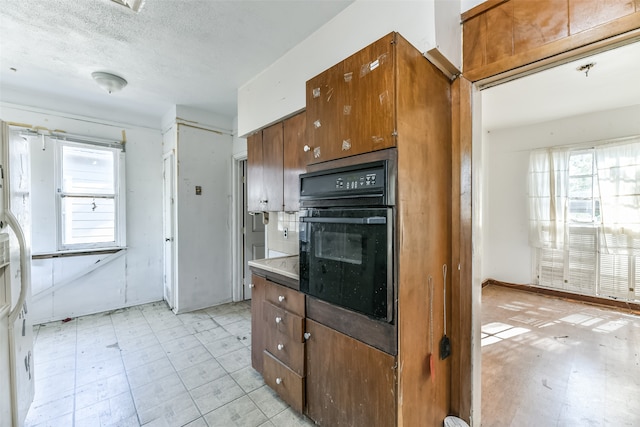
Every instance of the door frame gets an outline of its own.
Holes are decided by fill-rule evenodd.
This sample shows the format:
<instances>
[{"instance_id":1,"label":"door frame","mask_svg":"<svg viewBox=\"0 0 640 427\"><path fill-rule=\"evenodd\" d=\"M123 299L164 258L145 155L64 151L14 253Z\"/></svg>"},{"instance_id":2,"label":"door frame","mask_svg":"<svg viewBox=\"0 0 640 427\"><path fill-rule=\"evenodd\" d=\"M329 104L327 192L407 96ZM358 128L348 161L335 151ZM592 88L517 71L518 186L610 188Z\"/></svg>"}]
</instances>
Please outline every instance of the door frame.
<instances>
[{"instance_id":1,"label":"door frame","mask_svg":"<svg viewBox=\"0 0 640 427\"><path fill-rule=\"evenodd\" d=\"M233 154L231 171L232 175L232 185L232 233L231 237L232 245L232 258L233 262L232 269L232 299L234 302L243 301L244 293L242 278L244 269L243 256L244 249L242 228L244 212L244 202L242 184L242 162L247 160L247 152Z\"/></svg>"},{"instance_id":2,"label":"door frame","mask_svg":"<svg viewBox=\"0 0 640 427\"><path fill-rule=\"evenodd\" d=\"M508 70L496 69L494 74L478 80L468 80L471 84L462 92L461 97L467 105L462 109L459 122L458 158L454 160L452 173L460 179L460 191L453 197L457 197L458 214L453 220L460 223L456 235L452 235L454 250L457 245L461 260L465 259L464 254L469 254L472 262L458 263L458 300L452 303L471 308L471 318L466 318L459 313L453 323L462 322L460 341L471 345L469 357L457 362L460 376L452 381L459 387L459 393L452 397L452 406L462 417L469 420L472 427L481 426L481 346L480 342L481 328L481 296L482 280L481 259L483 234L481 220L483 184L483 138L482 125L481 90L493 86L578 59L634 42L640 42L639 28L620 35L613 34L608 39L605 34L600 41L576 47L546 58L542 58L529 64ZM460 144L465 137L470 138L471 144ZM464 387L470 382L470 390ZM470 234L463 231L471 230ZM468 192L471 188L471 198Z\"/></svg>"},{"instance_id":3,"label":"door frame","mask_svg":"<svg viewBox=\"0 0 640 427\"><path fill-rule=\"evenodd\" d=\"M177 298L176 291L177 265L176 261L177 255L177 249L176 245L177 239L177 212L175 200L177 192L176 184L176 153L173 149L163 155L163 248L163 298L167 303L171 309L175 311ZM171 250L171 257L170 261L171 265L171 292L170 296L172 301L167 300L166 287L166 282L167 260L165 242L166 237L165 232L167 225L167 211L166 192L167 186L166 181L167 179L165 166L167 165L168 160L171 168L170 186L173 200L170 206L171 216L170 223L172 243Z\"/></svg>"}]
</instances>

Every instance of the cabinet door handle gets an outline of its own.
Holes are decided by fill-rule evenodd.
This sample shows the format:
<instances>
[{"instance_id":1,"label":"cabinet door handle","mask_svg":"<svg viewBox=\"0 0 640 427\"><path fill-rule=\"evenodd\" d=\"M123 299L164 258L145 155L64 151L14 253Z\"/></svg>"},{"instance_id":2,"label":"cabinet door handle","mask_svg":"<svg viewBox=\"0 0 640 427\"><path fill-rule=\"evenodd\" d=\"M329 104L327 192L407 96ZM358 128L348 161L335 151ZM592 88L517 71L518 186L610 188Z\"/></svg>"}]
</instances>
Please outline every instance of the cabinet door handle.
<instances>
[{"instance_id":1,"label":"cabinet door handle","mask_svg":"<svg viewBox=\"0 0 640 427\"><path fill-rule=\"evenodd\" d=\"M277 325L278 324L282 322L282 318L280 316L276 316L278 317L275 317L275 321Z\"/></svg>"},{"instance_id":2,"label":"cabinet door handle","mask_svg":"<svg viewBox=\"0 0 640 427\"><path fill-rule=\"evenodd\" d=\"M306 332L304 334L304 339L306 340L310 339L311 335L310 333Z\"/></svg>"},{"instance_id":3,"label":"cabinet door handle","mask_svg":"<svg viewBox=\"0 0 640 427\"><path fill-rule=\"evenodd\" d=\"M311 149L309 145L304 145L303 149L304 151L305 152L309 152Z\"/></svg>"},{"instance_id":4,"label":"cabinet door handle","mask_svg":"<svg viewBox=\"0 0 640 427\"><path fill-rule=\"evenodd\" d=\"M277 379L276 377L276 384L280 385L280 383L281 385L283 381L282 378L278 377Z\"/></svg>"},{"instance_id":5,"label":"cabinet door handle","mask_svg":"<svg viewBox=\"0 0 640 427\"><path fill-rule=\"evenodd\" d=\"M277 349L280 351L282 351L284 348L284 344L281 344L281 343L277 345Z\"/></svg>"},{"instance_id":6,"label":"cabinet door handle","mask_svg":"<svg viewBox=\"0 0 640 427\"><path fill-rule=\"evenodd\" d=\"M285 300L285 296L281 295L278 297L278 301L280 302L284 302Z\"/></svg>"},{"instance_id":7,"label":"cabinet door handle","mask_svg":"<svg viewBox=\"0 0 640 427\"><path fill-rule=\"evenodd\" d=\"M250 289L254 288L256 286L252 283L250 283L249 286Z\"/></svg>"}]
</instances>

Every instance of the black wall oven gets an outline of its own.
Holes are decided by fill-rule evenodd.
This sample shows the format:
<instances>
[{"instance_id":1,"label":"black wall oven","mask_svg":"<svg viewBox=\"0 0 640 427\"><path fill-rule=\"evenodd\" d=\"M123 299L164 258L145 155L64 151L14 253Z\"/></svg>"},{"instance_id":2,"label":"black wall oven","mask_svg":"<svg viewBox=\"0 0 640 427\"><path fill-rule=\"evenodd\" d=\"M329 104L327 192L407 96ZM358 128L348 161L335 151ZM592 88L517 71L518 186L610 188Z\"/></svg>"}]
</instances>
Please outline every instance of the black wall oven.
<instances>
[{"instance_id":1,"label":"black wall oven","mask_svg":"<svg viewBox=\"0 0 640 427\"><path fill-rule=\"evenodd\" d=\"M394 217L393 213L395 168L390 160L363 163L318 171L301 175L301 205L303 209L300 216L300 290L313 297L365 315L371 318L387 322L393 322L394 303L393 236Z\"/></svg>"}]
</instances>

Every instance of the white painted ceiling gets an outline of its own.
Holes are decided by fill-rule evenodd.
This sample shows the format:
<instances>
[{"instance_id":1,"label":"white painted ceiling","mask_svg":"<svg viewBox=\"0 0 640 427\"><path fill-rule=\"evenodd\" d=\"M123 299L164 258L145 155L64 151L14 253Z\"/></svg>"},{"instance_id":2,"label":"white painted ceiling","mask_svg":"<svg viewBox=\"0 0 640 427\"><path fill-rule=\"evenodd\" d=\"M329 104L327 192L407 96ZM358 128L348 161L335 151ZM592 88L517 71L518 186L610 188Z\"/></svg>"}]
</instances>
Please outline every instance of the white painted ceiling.
<instances>
[{"instance_id":1,"label":"white painted ceiling","mask_svg":"<svg viewBox=\"0 0 640 427\"><path fill-rule=\"evenodd\" d=\"M527 125L579 115L640 104L640 42L634 43L571 62L487 89L482 91L482 120L484 130L493 130ZM587 63L596 63L587 76L576 68Z\"/></svg>"},{"instance_id":2,"label":"white painted ceiling","mask_svg":"<svg viewBox=\"0 0 640 427\"><path fill-rule=\"evenodd\" d=\"M0 0L0 101L160 128L161 117L174 105L184 105L209 111L230 118L237 116L237 89L348 6L354 0L146 0L141 12L136 13L110 0ZM488 130L517 126L640 103L640 43L635 43L500 85L483 91L483 126ZM110 95L96 85L91 76L92 71L109 71L123 76L129 83L124 90ZM587 76L575 70L578 66L590 62L597 63Z\"/></svg>"},{"instance_id":3,"label":"white painted ceiling","mask_svg":"<svg viewBox=\"0 0 640 427\"><path fill-rule=\"evenodd\" d=\"M237 89L346 8L354 0L238 0L232 1L210 0L147 0L138 14L110 0L0 0L0 101L147 125L159 129L162 116L174 105L185 105L206 110L230 118L237 115ZM121 92L110 94L98 87L91 77L93 71L108 71L124 77L129 83Z\"/></svg>"}]
</instances>

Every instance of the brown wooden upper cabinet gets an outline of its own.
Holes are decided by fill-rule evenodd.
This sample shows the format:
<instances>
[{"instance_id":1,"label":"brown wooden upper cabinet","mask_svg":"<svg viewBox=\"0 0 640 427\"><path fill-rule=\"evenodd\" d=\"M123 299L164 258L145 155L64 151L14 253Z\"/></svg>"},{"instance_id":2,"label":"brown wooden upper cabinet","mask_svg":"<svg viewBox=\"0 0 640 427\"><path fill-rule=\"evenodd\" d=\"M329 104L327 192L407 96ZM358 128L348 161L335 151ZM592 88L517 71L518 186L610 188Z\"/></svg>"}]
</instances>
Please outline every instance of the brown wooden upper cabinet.
<instances>
[{"instance_id":1,"label":"brown wooden upper cabinet","mask_svg":"<svg viewBox=\"0 0 640 427\"><path fill-rule=\"evenodd\" d=\"M307 134L308 143L304 148L310 155L310 164L374 151L396 146L395 84L397 71L395 40L395 34L391 33L306 82Z\"/></svg>"},{"instance_id":2,"label":"brown wooden upper cabinet","mask_svg":"<svg viewBox=\"0 0 640 427\"><path fill-rule=\"evenodd\" d=\"M304 150L306 128L305 111L282 121L270 126L248 137L247 143L248 159L247 185L248 191L247 204L249 212L274 211L299 211L299 174L305 171L308 154Z\"/></svg>"}]
</instances>

